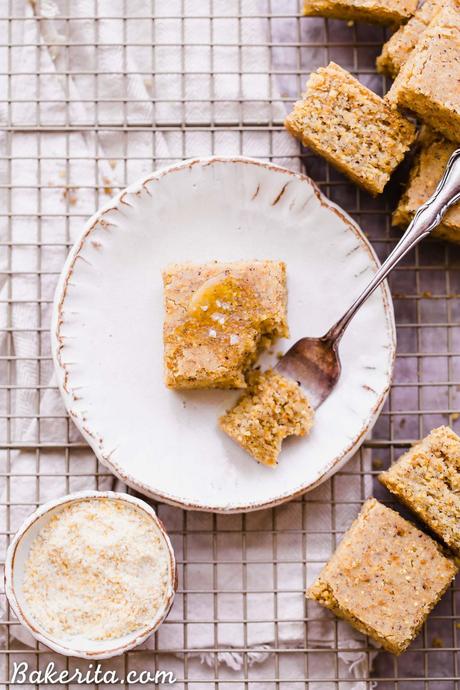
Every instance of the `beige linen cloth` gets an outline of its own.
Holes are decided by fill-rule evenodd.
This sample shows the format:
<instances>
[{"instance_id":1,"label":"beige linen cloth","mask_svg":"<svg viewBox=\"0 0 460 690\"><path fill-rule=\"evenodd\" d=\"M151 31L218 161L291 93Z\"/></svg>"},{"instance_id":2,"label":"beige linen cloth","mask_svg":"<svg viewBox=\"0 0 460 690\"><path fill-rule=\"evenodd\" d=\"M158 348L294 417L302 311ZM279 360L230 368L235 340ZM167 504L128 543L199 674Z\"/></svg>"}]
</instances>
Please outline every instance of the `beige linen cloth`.
<instances>
[{"instance_id":1,"label":"beige linen cloth","mask_svg":"<svg viewBox=\"0 0 460 690\"><path fill-rule=\"evenodd\" d=\"M12 0L12 15L26 19L11 21L11 40L20 47L11 52L11 108L1 103L0 121L15 128L10 137L0 133L1 158L0 185L12 182L10 197L2 187L2 204L13 216L0 218L0 240L16 243L10 254L2 252L2 268L16 272L9 288L4 278L1 284L1 325L13 328L12 340L2 330L0 354L12 354L9 432L4 424L0 434L9 442L52 445L82 439L68 423L54 381L49 351L50 300L67 250L64 243L77 237L84 221L114 190L152 170L152 148L157 167L194 155L243 154L266 158L292 166L298 145L286 134L253 130L242 134L230 123L280 122L285 108L276 101L278 85L270 74L269 22L259 17L270 9L267 0L155 0L155 22L145 18L153 10L151 0L81 0L72 3L65 0ZM157 650L157 666L175 671L178 678L202 679L196 687L210 688L216 673L233 688L243 688L246 675L259 688L295 688L294 680L310 679L310 688L338 688L333 678L341 677L340 687L363 690L372 656L359 650L366 644L356 632L304 598L305 580L311 582L334 548L330 531L345 531L371 488L361 475L369 466L369 456L363 451L346 466L349 471L311 493L306 500L245 516L211 516L160 506L160 514L171 534L180 563L180 591L167 622L144 647ZM91 452L47 449L40 453L13 451L9 463L2 453L3 468L12 478L2 478L1 530L15 530L36 504L75 490L118 488L116 480L96 462ZM223 125L214 134L204 131L133 130L123 136L109 127L118 124L204 124L212 122ZM7 642L17 650L35 643L21 625L13 625ZM153 666L153 654L131 655L130 668ZM297 1L276 2L278 12L297 12ZM123 670L123 662L115 659L104 666ZM25 130L40 124L49 129L39 134ZM1 72L7 71L6 54L0 53ZM98 133L84 128L97 123L104 127ZM9 660L34 660L19 652ZM7 409L7 397L0 399L2 418ZM122 22L123 7L128 8L130 22ZM64 135L58 128L69 125L76 128ZM66 51L60 44L67 40L76 45ZM44 659L64 663L57 655L49 654ZM7 382L7 370L2 361L2 383ZM186 658L177 651L184 647L190 651ZM308 648L306 655L288 650ZM6 13L8 3L1 2L0 12ZM42 242L41 252L32 244ZM287 650L275 657L273 650ZM61 18L72 13L69 23ZM211 51L209 41L219 44Z\"/></svg>"}]
</instances>

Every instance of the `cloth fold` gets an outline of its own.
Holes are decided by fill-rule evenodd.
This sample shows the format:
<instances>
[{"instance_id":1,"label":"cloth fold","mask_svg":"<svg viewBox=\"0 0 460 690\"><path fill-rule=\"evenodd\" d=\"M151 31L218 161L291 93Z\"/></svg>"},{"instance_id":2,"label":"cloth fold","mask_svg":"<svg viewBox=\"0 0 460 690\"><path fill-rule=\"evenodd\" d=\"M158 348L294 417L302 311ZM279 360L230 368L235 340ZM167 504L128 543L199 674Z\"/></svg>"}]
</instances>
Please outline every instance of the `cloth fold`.
<instances>
[{"instance_id":1,"label":"cloth fold","mask_svg":"<svg viewBox=\"0 0 460 690\"><path fill-rule=\"evenodd\" d=\"M0 184L7 184L11 175L10 217L0 218L0 240L15 243L7 267L15 276L0 284L0 300L13 300L6 315L13 333L1 332L0 353L13 356L10 441L19 445L43 445L39 456L32 450L13 451L10 457L11 480L2 479L2 525L14 531L36 505L69 491L94 488L113 489L121 486L87 449L67 450L61 446L82 439L66 417L54 380L47 336L54 287L69 245L79 234L83 221L116 191L152 169L195 155L246 154L293 167L298 145L287 133L271 131L271 124L284 120L284 107L272 69L271 42L281 42L267 19L269 0L156 1L154 22L149 19L151 0L130 1L128 20L122 20L124 3L119 0L80 0L76 4L60 0L12 0L14 15L25 19L12 21L12 36L21 49L11 53L11 108L0 105L0 121L13 128L11 134L0 133L0 150L12 156L10 170L4 159L0 168ZM306 581L311 582L334 548L334 535L347 527L372 489L364 478L370 462L368 453L360 452L347 466L347 472L324 484L306 497L272 510L241 516L192 515L164 505L158 510L170 533L179 559L181 588L168 620L144 646L146 655L151 649L167 668L174 653L178 676L183 676L198 662L200 676L212 679L217 664L240 676L249 664L254 680L269 675L275 652L282 650L296 669L303 649L307 659L295 672L308 675L312 687L327 687L326 679L342 677L341 687L364 688L373 654L364 651L364 638L304 597ZM32 646L35 642L19 624L10 631L19 644ZM187 664L180 650L188 649ZM136 663L146 664L142 654Z\"/></svg>"}]
</instances>

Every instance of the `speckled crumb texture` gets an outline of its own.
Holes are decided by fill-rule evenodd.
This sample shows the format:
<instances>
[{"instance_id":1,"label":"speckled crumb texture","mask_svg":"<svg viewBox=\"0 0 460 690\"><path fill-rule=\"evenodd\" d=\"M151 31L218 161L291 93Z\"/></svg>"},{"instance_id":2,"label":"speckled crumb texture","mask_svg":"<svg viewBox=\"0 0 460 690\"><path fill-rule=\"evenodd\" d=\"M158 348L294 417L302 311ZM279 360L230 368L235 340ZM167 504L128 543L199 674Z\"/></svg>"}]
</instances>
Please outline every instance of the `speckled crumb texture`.
<instances>
[{"instance_id":1,"label":"speckled crumb texture","mask_svg":"<svg viewBox=\"0 0 460 690\"><path fill-rule=\"evenodd\" d=\"M392 221L394 226L407 226L413 218L418 209L434 192L445 170L448 160L457 147L456 144L446 139L441 135L428 128L424 128L424 134L420 139L420 144L411 169L407 186L393 215ZM460 243L460 204L456 204L445 215L441 224L433 231L433 235L452 242Z\"/></svg>"},{"instance_id":2,"label":"speckled crumb texture","mask_svg":"<svg viewBox=\"0 0 460 690\"><path fill-rule=\"evenodd\" d=\"M410 18L416 10L418 0L304 0L303 13L307 16L323 16L347 20L368 21L368 22L388 24L399 24Z\"/></svg>"},{"instance_id":3,"label":"speckled crumb texture","mask_svg":"<svg viewBox=\"0 0 460 690\"><path fill-rule=\"evenodd\" d=\"M460 11L446 5L437 15L425 32L400 71L392 87L385 98L393 105L411 110L422 120L449 139L460 143Z\"/></svg>"},{"instance_id":4,"label":"speckled crumb texture","mask_svg":"<svg viewBox=\"0 0 460 690\"><path fill-rule=\"evenodd\" d=\"M449 0L426 0L406 24L402 25L390 38L384 45L381 53L376 62L378 71L382 73L386 73L395 78L405 63L420 39L423 33L436 15ZM455 1L456 0L452 0L452 5Z\"/></svg>"},{"instance_id":5,"label":"speckled crumb texture","mask_svg":"<svg viewBox=\"0 0 460 690\"><path fill-rule=\"evenodd\" d=\"M320 68L309 77L304 98L296 103L292 112L285 121L286 128L305 145L312 149L366 190L376 195L382 192L392 173L401 161L415 138L415 126L387 104L384 100L364 86L347 71L332 62L325 68Z\"/></svg>"},{"instance_id":6,"label":"speckled crumb texture","mask_svg":"<svg viewBox=\"0 0 460 690\"><path fill-rule=\"evenodd\" d=\"M304 436L309 433L314 421L314 412L297 382L284 377L273 369L263 373L255 371L251 373L250 386L233 408L223 415L219 421L220 428L226 433L259 462L272 467L276 466L283 440L290 435Z\"/></svg>"},{"instance_id":7,"label":"speckled crumb texture","mask_svg":"<svg viewBox=\"0 0 460 690\"><path fill-rule=\"evenodd\" d=\"M402 456L389 470L379 475L380 481L422 520L449 546L456 555L460 557L460 439L449 427L441 427L436 429Z\"/></svg>"},{"instance_id":8,"label":"speckled crumb texture","mask_svg":"<svg viewBox=\"0 0 460 690\"><path fill-rule=\"evenodd\" d=\"M276 261L260 261L221 263L216 261L201 265L186 263L171 265L163 271L165 314L163 333L164 338L165 384L173 388L246 388L245 374L263 349L270 346L277 337L288 337L286 270L285 263Z\"/></svg>"},{"instance_id":9,"label":"speckled crumb texture","mask_svg":"<svg viewBox=\"0 0 460 690\"><path fill-rule=\"evenodd\" d=\"M315 600L379 643L387 650L395 654L403 652L417 635L429 613L444 593L455 576L457 568L453 560L443 554L439 545L430 537L422 532L394 511L384 506L375 499L369 499L363 506L359 515L343 538L335 552L307 593L308 597Z\"/></svg>"}]
</instances>

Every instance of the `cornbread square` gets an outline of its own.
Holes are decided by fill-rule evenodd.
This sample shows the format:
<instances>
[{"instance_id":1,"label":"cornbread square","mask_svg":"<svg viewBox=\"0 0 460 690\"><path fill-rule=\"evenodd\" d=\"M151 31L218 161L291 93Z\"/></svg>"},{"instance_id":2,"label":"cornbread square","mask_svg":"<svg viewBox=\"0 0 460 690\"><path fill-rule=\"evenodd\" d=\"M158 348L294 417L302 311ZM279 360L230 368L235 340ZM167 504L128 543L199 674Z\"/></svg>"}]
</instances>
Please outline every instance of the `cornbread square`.
<instances>
[{"instance_id":1,"label":"cornbread square","mask_svg":"<svg viewBox=\"0 0 460 690\"><path fill-rule=\"evenodd\" d=\"M379 480L433 530L452 550L456 555L460 557L460 438L449 428L444 426L436 429L402 456L389 470L379 475Z\"/></svg>"},{"instance_id":2,"label":"cornbread square","mask_svg":"<svg viewBox=\"0 0 460 690\"><path fill-rule=\"evenodd\" d=\"M322 16L348 20L366 21L368 22L388 24L394 23L399 24L413 15L416 10L418 0L304 0L303 14L307 16Z\"/></svg>"},{"instance_id":3,"label":"cornbread square","mask_svg":"<svg viewBox=\"0 0 460 690\"><path fill-rule=\"evenodd\" d=\"M359 515L343 538L335 552L307 593L307 597L313 599L353 625L359 631L371 637L387 650L397 655L404 651L416 636L430 612L446 590L458 571L453 561L442 553L441 548L432 538L422 532L398 514L372 498L365 502Z\"/></svg>"},{"instance_id":4,"label":"cornbread square","mask_svg":"<svg viewBox=\"0 0 460 690\"><path fill-rule=\"evenodd\" d=\"M221 417L219 421L220 428L258 461L270 467L276 466L283 439L291 435L304 436L309 432L313 424L314 416L313 410L297 382L284 377L274 370L269 370L264 373L255 371L251 373L250 386L233 408Z\"/></svg>"},{"instance_id":5,"label":"cornbread square","mask_svg":"<svg viewBox=\"0 0 460 690\"><path fill-rule=\"evenodd\" d=\"M406 188L393 215L392 222L394 226L407 226L413 218L419 207L432 195L441 179L450 156L456 149L456 145L430 129L430 134L424 136L422 140L409 175L409 180ZM433 231L433 235L452 242L460 243L460 204L456 204L447 212L439 226Z\"/></svg>"},{"instance_id":6,"label":"cornbread square","mask_svg":"<svg viewBox=\"0 0 460 690\"><path fill-rule=\"evenodd\" d=\"M392 173L401 161L415 138L415 126L390 107L384 100L364 86L347 71L332 62L325 68L320 68L309 77L304 98L296 103L292 112L285 121L286 128L305 145L312 149L366 190L375 195L382 192Z\"/></svg>"},{"instance_id":7,"label":"cornbread square","mask_svg":"<svg viewBox=\"0 0 460 690\"><path fill-rule=\"evenodd\" d=\"M400 71L392 87L385 98L394 106L408 108L447 138L459 142L460 134L460 12L448 6L436 15L435 19L423 34L417 45Z\"/></svg>"},{"instance_id":8,"label":"cornbread square","mask_svg":"<svg viewBox=\"0 0 460 690\"><path fill-rule=\"evenodd\" d=\"M246 388L245 374L262 350L267 347L278 337L288 337L286 267L282 261L266 261L220 263L216 261L200 265L188 263L170 265L163 273L165 312L163 335L166 386L174 388Z\"/></svg>"},{"instance_id":9,"label":"cornbread square","mask_svg":"<svg viewBox=\"0 0 460 690\"><path fill-rule=\"evenodd\" d=\"M402 25L390 38L384 45L381 54L376 60L377 70L381 73L386 73L395 78L405 63L430 23L443 6L449 0L426 0L424 3L409 20L406 24Z\"/></svg>"}]
</instances>

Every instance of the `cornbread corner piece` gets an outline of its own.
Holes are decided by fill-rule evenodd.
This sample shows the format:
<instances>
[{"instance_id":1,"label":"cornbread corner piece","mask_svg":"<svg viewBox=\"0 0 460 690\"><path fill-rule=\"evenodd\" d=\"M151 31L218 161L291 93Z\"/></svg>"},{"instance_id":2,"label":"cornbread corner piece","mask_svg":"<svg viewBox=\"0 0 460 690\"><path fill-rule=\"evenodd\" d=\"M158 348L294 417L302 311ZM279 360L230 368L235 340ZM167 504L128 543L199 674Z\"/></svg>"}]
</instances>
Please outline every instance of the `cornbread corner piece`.
<instances>
[{"instance_id":1,"label":"cornbread corner piece","mask_svg":"<svg viewBox=\"0 0 460 690\"><path fill-rule=\"evenodd\" d=\"M445 170L448 160L456 148L455 144L431 130L429 135L423 138L411 169L407 186L393 215L392 222L394 226L407 226L413 218L419 208L434 192ZM456 204L447 212L439 226L433 231L433 235L451 242L460 243L460 204Z\"/></svg>"},{"instance_id":2,"label":"cornbread corner piece","mask_svg":"<svg viewBox=\"0 0 460 690\"><path fill-rule=\"evenodd\" d=\"M366 22L389 24L400 24L410 18L416 10L418 0L304 0L303 14L307 16L322 16L347 20L368 21Z\"/></svg>"},{"instance_id":3,"label":"cornbread corner piece","mask_svg":"<svg viewBox=\"0 0 460 690\"><path fill-rule=\"evenodd\" d=\"M460 82L460 11L447 5L438 13L433 21L423 34L414 50L400 71L392 87L385 97L391 105L411 110L422 120L453 141L460 142L460 90L457 86Z\"/></svg>"},{"instance_id":4,"label":"cornbread corner piece","mask_svg":"<svg viewBox=\"0 0 460 690\"><path fill-rule=\"evenodd\" d=\"M307 593L307 597L318 602L382 645L386 650L398 655L406 649L418 633L429 613L444 593L455 576L457 568L453 560L444 555L436 542L394 511L384 506L374 499L369 499L363 506L359 515L343 538L335 552Z\"/></svg>"},{"instance_id":5,"label":"cornbread corner piece","mask_svg":"<svg viewBox=\"0 0 460 690\"><path fill-rule=\"evenodd\" d=\"M379 475L379 480L404 503L444 541L456 555L460 557L460 438L449 428L444 426L436 429L402 456L389 470Z\"/></svg>"},{"instance_id":6,"label":"cornbread corner piece","mask_svg":"<svg viewBox=\"0 0 460 690\"><path fill-rule=\"evenodd\" d=\"M425 0L424 4L419 8L406 24L402 25L390 38L384 45L381 54L376 60L377 70L381 73L386 73L395 78L415 47L430 23L443 6L444 2L448 2L450 0Z\"/></svg>"},{"instance_id":7,"label":"cornbread corner piece","mask_svg":"<svg viewBox=\"0 0 460 690\"><path fill-rule=\"evenodd\" d=\"M304 436L310 431L314 420L314 411L296 381L284 377L274 370L269 370L264 373L251 372L250 386L233 408L223 415L219 421L220 428L259 462L271 467L276 467L283 439L291 435Z\"/></svg>"},{"instance_id":8,"label":"cornbread corner piece","mask_svg":"<svg viewBox=\"0 0 460 690\"><path fill-rule=\"evenodd\" d=\"M382 192L392 173L401 161L415 138L415 126L391 107L379 96L364 86L347 71L332 62L325 68L320 68L309 77L304 98L296 103L292 112L285 121L286 128L305 145L312 149L366 190L376 195Z\"/></svg>"},{"instance_id":9,"label":"cornbread corner piece","mask_svg":"<svg viewBox=\"0 0 460 690\"><path fill-rule=\"evenodd\" d=\"M246 388L245 374L263 349L270 346L277 337L288 337L286 267L282 261L259 261L220 263L216 261L200 265L190 263L174 264L163 270L165 317L163 331L166 386L173 388Z\"/></svg>"}]
</instances>

